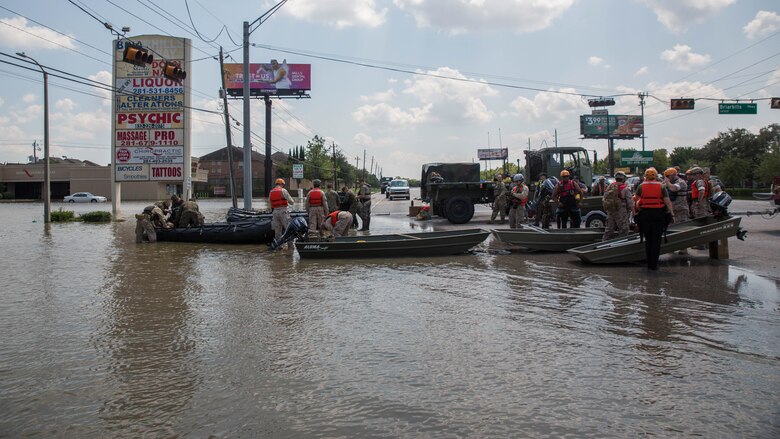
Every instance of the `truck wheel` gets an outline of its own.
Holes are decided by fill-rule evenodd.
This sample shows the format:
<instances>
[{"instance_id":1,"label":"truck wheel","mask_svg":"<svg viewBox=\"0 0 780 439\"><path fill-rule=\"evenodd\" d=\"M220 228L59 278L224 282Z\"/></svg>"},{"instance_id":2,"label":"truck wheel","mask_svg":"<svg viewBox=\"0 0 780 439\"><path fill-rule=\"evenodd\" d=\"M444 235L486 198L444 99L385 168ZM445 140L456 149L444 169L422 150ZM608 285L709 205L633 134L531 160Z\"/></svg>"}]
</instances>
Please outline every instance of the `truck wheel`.
<instances>
[{"instance_id":1,"label":"truck wheel","mask_svg":"<svg viewBox=\"0 0 780 439\"><path fill-rule=\"evenodd\" d=\"M468 222L473 217L474 211L474 206L470 199L465 197L454 197L448 201L446 211L446 216L449 221L454 224L463 224Z\"/></svg>"},{"instance_id":2,"label":"truck wheel","mask_svg":"<svg viewBox=\"0 0 780 439\"><path fill-rule=\"evenodd\" d=\"M607 219L605 214L601 212L591 212L586 219L585 226L588 228L602 228L606 226L606 221Z\"/></svg>"}]
</instances>

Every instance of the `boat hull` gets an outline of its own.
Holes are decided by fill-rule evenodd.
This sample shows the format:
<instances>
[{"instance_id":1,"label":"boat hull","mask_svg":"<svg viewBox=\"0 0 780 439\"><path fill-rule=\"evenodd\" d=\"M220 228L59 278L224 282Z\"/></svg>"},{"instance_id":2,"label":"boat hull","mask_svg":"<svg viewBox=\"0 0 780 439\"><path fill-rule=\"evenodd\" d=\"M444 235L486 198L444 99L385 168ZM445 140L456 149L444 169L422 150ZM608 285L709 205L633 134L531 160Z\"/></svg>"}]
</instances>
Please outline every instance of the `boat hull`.
<instances>
[{"instance_id":1,"label":"boat hull","mask_svg":"<svg viewBox=\"0 0 780 439\"><path fill-rule=\"evenodd\" d=\"M273 240L274 235L270 218L253 221L238 223L209 223L199 227L164 229L156 229L158 241L177 242L212 243L223 244L249 244L268 243Z\"/></svg>"},{"instance_id":2,"label":"boat hull","mask_svg":"<svg viewBox=\"0 0 780 439\"><path fill-rule=\"evenodd\" d=\"M264 212L240 208L236 208L230 207L226 215L226 220L228 223L247 222L268 219L272 218L272 212ZM289 213L292 218L301 216L308 220L308 214L304 211L294 211Z\"/></svg>"},{"instance_id":3,"label":"boat hull","mask_svg":"<svg viewBox=\"0 0 780 439\"><path fill-rule=\"evenodd\" d=\"M375 258L398 257L425 257L462 254L485 240L491 232L481 229L468 229L451 231L404 234L372 235L360 236L338 237L333 241L297 241L295 245L301 258Z\"/></svg>"},{"instance_id":4,"label":"boat hull","mask_svg":"<svg viewBox=\"0 0 780 439\"><path fill-rule=\"evenodd\" d=\"M739 228L741 217L732 217L718 221L712 217L705 217L669 226L665 239L662 238L660 253L665 254L716 241L736 235ZM610 240L571 249L567 251L575 255L585 262L596 264L604 264L634 262L645 260L645 242L640 242L639 235L635 234L627 237Z\"/></svg>"},{"instance_id":5,"label":"boat hull","mask_svg":"<svg viewBox=\"0 0 780 439\"><path fill-rule=\"evenodd\" d=\"M594 243L601 240L604 232L603 228L556 229L544 229L525 225L522 229L496 229L492 230L493 234L500 240L508 244L514 245L531 250L555 252L563 252L573 248Z\"/></svg>"}]
</instances>

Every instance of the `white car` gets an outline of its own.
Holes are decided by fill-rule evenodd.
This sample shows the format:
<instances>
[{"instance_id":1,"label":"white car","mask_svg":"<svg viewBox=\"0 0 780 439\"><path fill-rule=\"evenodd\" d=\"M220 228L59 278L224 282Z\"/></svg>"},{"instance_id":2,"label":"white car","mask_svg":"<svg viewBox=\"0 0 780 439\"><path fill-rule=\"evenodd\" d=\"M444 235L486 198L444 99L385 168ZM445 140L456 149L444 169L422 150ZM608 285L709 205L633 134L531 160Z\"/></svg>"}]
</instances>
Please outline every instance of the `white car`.
<instances>
[{"instance_id":1,"label":"white car","mask_svg":"<svg viewBox=\"0 0 780 439\"><path fill-rule=\"evenodd\" d=\"M90 202L94 203L99 202L107 202L107 197L93 195L92 193L86 192L79 192L68 196L64 197L63 202L68 202L72 203L77 202Z\"/></svg>"},{"instance_id":2,"label":"white car","mask_svg":"<svg viewBox=\"0 0 780 439\"><path fill-rule=\"evenodd\" d=\"M396 198L403 198L409 200L410 198L410 191L408 181L403 179L395 179L390 182L386 188L385 194L388 199L392 200Z\"/></svg>"}]
</instances>

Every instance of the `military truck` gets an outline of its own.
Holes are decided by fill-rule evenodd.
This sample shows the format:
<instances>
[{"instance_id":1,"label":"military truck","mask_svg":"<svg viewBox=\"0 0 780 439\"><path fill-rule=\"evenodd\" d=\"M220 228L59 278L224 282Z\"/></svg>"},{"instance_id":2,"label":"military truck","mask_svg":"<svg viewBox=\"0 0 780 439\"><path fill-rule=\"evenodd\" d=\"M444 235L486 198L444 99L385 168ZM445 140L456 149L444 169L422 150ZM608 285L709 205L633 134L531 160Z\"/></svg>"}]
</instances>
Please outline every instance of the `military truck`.
<instances>
[{"instance_id":1,"label":"military truck","mask_svg":"<svg viewBox=\"0 0 780 439\"><path fill-rule=\"evenodd\" d=\"M491 204L494 199L493 191L495 186L494 182L480 181L480 165L476 163L430 163L423 165L421 179L421 199L431 204L432 214L447 218L452 224L463 224L471 220L474 214L474 204Z\"/></svg>"},{"instance_id":2,"label":"military truck","mask_svg":"<svg viewBox=\"0 0 780 439\"><path fill-rule=\"evenodd\" d=\"M581 181L590 189L592 181L593 169L586 149L579 147L553 147L530 151L524 151L526 157L524 173L525 179L532 191L534 186L530 184L539 181L539 175L543 172L550 176L559 177L561 171L566 170L570 172L571 177L579 176ZM580 207L582 218L582 224L586 227L603 227L606 223L606 214L603 210L602 203L602 197L587 197L581 200Z\"/></svg>"}]
</instances>

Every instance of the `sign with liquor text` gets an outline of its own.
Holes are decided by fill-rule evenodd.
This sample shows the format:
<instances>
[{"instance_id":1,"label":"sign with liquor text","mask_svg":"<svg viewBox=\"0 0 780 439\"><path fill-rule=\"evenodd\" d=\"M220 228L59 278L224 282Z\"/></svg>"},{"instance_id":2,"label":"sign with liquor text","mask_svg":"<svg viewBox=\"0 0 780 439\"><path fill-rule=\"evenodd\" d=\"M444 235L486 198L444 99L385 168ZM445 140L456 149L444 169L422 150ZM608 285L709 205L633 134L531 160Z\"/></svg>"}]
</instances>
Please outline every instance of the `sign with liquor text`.
<instances>
[{"instance_id":1,"label":"sign with liquor text","mask_svg":"<svg viewBox=\"0 0 780 439\"><path fill-rule=\"evenodd\" d=\"M580 128L581 135L585 138L593 139L610 138L622 138L627 139L640 137L644 134L643 127L642 117L633 115L580 115Z\"/></svg>"},{"instance_id":2,"label":"sign with liquor text","mask_svg":"<svg viewBox=\"0 0 780 439\"><path fill-rule=\"evenodd\" d=\"M311 90L311 64L287 64L286 59L280 63L276 60L271 60L270 64L250 64L250 96L270 95L281 96L296 96L305 95L307 91ZM226 89L229 95L234 97L243 96L243 64L224 64Z\"/></svg>"},{"instance_id":3,"label":"sign with liquor text","mask_svg":"<svg viewBox=\"0 0 780 439\"><path fill-rule=\"evenodd\" d=\"M757 104L753 103L719 103L719 114L757 114Z\"/></svg>"},{"instance_id":4,"label":"sign with liquor text","mask_svg":"<svg viewBox=\"0 0 780 439\"><path fill-rule=\"evenodd\" d=\"M651 166L653 162L653 151L621 151L620 166L637 167L635 166L644 167Z\"/></svg>"},{"instance_id":5,"label":"sign with liquor text","mask_svg":"<svg viewBox=\"0 0 780 439\"><path fill-rule=\"evenodd\" d=\"M508 148L497 148L493 149L490 148L486 149L478 149L478 160L504 160L508 158Z\"/></svg>"},{"instance_id":6,"label":"sign with liquor text","mask_svg":"<svg viewBox=\"0 0 780 439\"><path fill-rule=\"evenodd\" d=\"M153 181L184 182L189 176L191 158L190 135L190 112L188 108L191 101L190 76L180 82L165 76L163 70L166 63L175 64L186 72L190 72L190 61L191 43L189 39L156 35L145 35L112 41L114 56L113 82L116 86L114 93L113 118L112 162L116 182ZM151 63L132 63L124 61L124 53L129 43L146 51L154 57Z\"/></svg>"}]
</instances>

